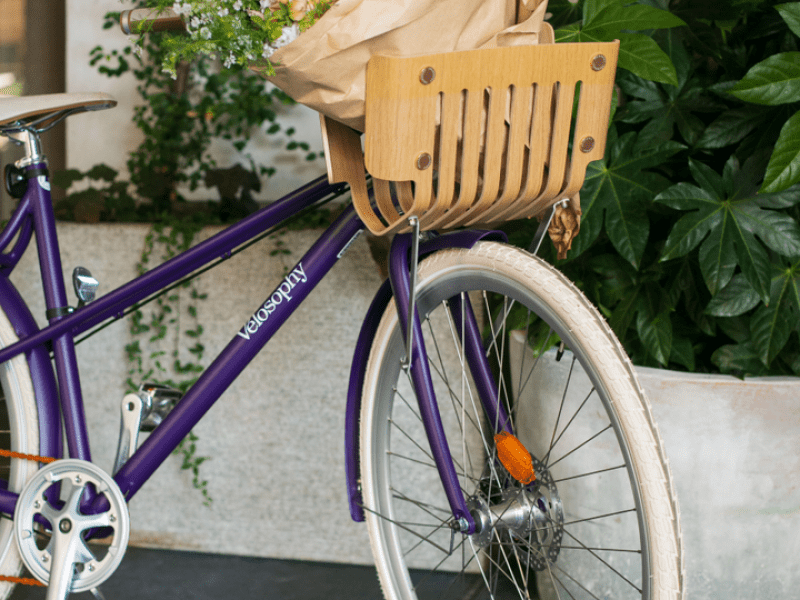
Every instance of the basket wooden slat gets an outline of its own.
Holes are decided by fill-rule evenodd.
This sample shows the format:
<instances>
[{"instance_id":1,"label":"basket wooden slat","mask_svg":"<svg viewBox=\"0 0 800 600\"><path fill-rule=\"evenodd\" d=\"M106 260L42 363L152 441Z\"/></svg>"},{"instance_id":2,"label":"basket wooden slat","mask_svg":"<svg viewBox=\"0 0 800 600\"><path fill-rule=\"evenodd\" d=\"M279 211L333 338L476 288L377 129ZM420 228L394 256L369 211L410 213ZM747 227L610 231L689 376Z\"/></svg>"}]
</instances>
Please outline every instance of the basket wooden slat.
<instances>
[{"instance_id":1,"label":"basket wooden slat","mask_svg":"<svg viewBox=\"0 0 800 600\"><path fill-rule=\"evenodd\" d=\"M331 181L346 181L352 185L354 206L369 229L377 235L408 230L408 216L417 215L422 229L447 229L535 216L560 200L574 197L581 188L588 163L603 157L619 42L507 47L406 58L371 57L367 70L365 151L362 156L357 133L323 117L323 136ZM364 169L373 176L374 201L367 195Z\"/></svg>"}]
</instances>

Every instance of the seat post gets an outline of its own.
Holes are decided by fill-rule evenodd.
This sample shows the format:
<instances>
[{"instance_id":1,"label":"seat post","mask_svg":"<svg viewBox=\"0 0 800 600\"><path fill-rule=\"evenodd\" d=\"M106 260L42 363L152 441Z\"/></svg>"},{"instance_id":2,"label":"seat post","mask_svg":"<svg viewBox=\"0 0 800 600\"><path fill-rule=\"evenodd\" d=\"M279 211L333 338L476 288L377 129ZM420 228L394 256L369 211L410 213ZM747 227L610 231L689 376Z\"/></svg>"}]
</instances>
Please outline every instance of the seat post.
<instances>
[{"instance_id":1,"label":"seat post","mask_svg":"<svg viewBox=\"0 0 800 600\"><path fill-rule=\"evenodd\" d=\"M25 156L15 163L17 167L24 168L34 164L43 163L47 164L47 159L41 152L41 142L38 132L27 129L23 129L6 135L17 143L25 146Z\"/></svg>"}]
</instances>

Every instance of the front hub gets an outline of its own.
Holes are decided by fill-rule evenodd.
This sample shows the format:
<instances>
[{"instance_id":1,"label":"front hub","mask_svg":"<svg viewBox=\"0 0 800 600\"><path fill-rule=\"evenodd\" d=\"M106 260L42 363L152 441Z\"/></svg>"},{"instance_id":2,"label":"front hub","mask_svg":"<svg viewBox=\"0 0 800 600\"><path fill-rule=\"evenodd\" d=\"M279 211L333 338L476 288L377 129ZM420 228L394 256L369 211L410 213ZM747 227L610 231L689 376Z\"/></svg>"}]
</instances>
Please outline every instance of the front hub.
<instances>
[{"instance_id":1,"label":"front hub","mask_svg":"<svg viewBox=\"0 0 800 600\"><path fill-rule=\"evenodd\" d=\"M476 524L476 531L471 536L472 543L478 547L485 547L494 542L513 543L519 555L538 571L546 570L547 562L556 563L560 550L564 524L563 510L555 483L542 462L532 458L537 478L532 484L522 485L515 482L497 494L493 494L491 506L483 494L477 494L468 499L467 506Z\"/></svg>"}]
</instances>

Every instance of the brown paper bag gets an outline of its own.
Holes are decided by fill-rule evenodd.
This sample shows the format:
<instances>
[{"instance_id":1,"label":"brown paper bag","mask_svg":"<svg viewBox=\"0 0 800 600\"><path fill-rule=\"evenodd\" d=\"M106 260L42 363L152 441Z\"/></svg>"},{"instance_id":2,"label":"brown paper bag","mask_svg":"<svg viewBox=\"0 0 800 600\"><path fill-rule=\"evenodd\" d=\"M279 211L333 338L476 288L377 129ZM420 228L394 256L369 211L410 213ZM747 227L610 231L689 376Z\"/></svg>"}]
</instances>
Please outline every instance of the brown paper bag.
<instances>
[{"instance_id":1,"label":"brown paper bag","mask_svg":"<svg viewBox=\"0 0 800 600\"><path fill-rule=\"evenodd\" d=\"M373 54L403 57L473 49L537 43L547 3L533 0L515 0L338 0L318 22L293 42L277 50L271 57L276 73L267 78L294 99L358 131L364 131L366 64ZM260 72L264 70L256 64L253 69Z\"/></svg>"}]
</instances>

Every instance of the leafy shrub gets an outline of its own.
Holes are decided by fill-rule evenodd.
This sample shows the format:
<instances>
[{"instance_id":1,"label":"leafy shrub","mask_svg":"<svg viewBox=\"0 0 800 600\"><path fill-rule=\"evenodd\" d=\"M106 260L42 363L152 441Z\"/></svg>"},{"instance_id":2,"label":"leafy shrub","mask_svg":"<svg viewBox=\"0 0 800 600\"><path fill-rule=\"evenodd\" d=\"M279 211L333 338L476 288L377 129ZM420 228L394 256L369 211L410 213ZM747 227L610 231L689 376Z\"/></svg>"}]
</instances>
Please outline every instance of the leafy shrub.
<instances>
[{"instance_id":1,"label":"leafy shrub","mask_svg":"<svg viewBox=\"0 0 800 600\"><path fill-rule=\"evenodd\" d=\"M704 3L679 0L668 5L663 0L629 6L621 0L589 0L576 4L561 0L550 4L558 41L621 41L620 68L617 75L619 101L610 126L606 157L590 165L581 195L582 227L566 260L557 261L549 247L544 254L578 284L605 315L636 364L693 371L744 374L800 374L800 225L800 111L800 52L800 1L775 6L759 1ZM524 246L532 235L531 226L512 224L508 229L516 242ZM625 30L662 27L648 38ZM673 21L655 11L654 6L669 10ZM647 56L646 66L627 54ZM687 25L676 28L675 19ZM673 68L665 67L664 55Z\"/></svg>"}]
</instances>

